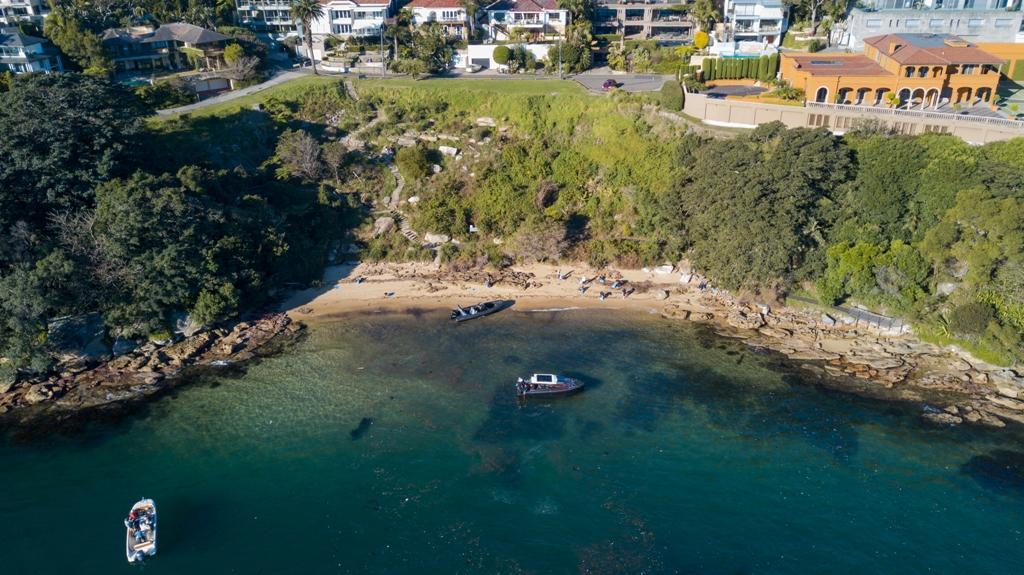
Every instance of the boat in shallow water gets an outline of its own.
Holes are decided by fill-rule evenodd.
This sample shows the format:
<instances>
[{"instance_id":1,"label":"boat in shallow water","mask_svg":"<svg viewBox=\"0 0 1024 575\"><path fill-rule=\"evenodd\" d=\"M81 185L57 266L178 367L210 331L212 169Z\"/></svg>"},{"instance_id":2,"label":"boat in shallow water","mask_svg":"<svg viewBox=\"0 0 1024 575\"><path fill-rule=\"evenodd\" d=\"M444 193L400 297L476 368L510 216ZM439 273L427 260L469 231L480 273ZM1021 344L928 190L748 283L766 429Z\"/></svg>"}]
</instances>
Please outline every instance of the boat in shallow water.
<instances>
[{"instance_id":1,"label":"boat in shallow water","mask_svg":"<svg viewBox=\"0 0 1024 575\"><path fill-rule=\"evenodd\" d=\"M493 300L474 305L467 308L463 308L459 305L451 313L450 319L456 322L462 322L487 316L511 307L515 303L514 300Z\"/></svg>"},{"instance_id":2,"label":"boat in shallow water","mask_svg":"<svg viewBox=\"0 0 1024 575\"><path fill-rule=\"evenodd\" d=\"M133 505L128 517L124 522L127 530L126 537L126 555L129 562L133 563L141 561L148 557L155 555L157 550L157 517L155 503L150 499L143 498Z\"/></svg>"},{"instance_id":3,"label":"boat in shallow water","mask_svg":"<svg viewBox=\"0 0 1024 575\"><path fill-rule=\"evenodd\" d=\"M584 386L582 381L572 378L550 374L534 374L528 379L518 378L516 385L517 395L521 397L545 397L567 395L582 390Z\"/></svg>"}]
</instances>

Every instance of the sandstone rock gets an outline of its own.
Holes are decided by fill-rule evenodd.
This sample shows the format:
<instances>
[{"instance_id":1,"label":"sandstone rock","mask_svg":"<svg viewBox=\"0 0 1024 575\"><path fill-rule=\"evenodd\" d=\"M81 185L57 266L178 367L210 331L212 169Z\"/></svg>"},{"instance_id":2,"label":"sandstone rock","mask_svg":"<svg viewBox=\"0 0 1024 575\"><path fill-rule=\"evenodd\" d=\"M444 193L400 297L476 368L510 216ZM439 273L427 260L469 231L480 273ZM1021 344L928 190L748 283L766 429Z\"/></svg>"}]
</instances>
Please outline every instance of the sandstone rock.
<instances>
[{"instance_id":1,"label":"sandstone rock","mask_svg":"<svg viewBox=\"0 0 1024 575\"><path fill-rule=\"evenodd\" d=\"M863 356L853 355L846 358L849 363L865 365L876 370L886 370L900 367L904 365L903 360L897 357L872 355L870 356Z\"/></svg>"},{"instance_id":2,"label":"sandstone rock","mask_svg":"<svg viewBox=\"0 0 1024 575\"><path fill-rule=\"evenodd\" d=\"M447 235L443 234L425 233L423 237L424 241L431 244L440 244L449 242L451 238Z\"/></svg>"},{"instance_id":3,"label":"sandstone rock","mask_svg":"<svg viewBox=\"0 0 1024 575\"><path fill-rule=\"evenodd\" d=\"M212 340L212 335L208 333L201 333L166 348L163 352L170 360L179 363L183 362L194 357L206 349Z\"/></svg>"},{"instance_id":4,"label":"sandstone rock","mask_svg":"<svg viewBox=\"0 0 1024 575\"><path fill-rule=\"evenodd\" d=\"M409 204L417 204L421 199L418 195L414 195L407 200Z\"/></svg>"},{"instance_id":5,"label":"sandstone rock","mask_svg":"<svg viewBox=\"0 0 1024 575\"><path fill-rule=\"evenodd\" d=\"M768 337L779 339L784 339L789 338L792 334L792 332L786 329L782 328L764 327L758 328L758 332Z\"/></svg>"},{"instance_id":6,"label":"sandstone rock","mask_svg":"<svg viewBox=\"0 0 1024 575\"><path fill-rule=\"evenodd\" d=\"M993 395L985 398L992 403L1016 411L1024 411L1024 402L1018 400L1012 399L997 395Z\"/></svg>"},{"instance_id":7,"label":"sandstone rock","mask_svg":"<svg viewBox=\"0 0 1024 575\"><path fill-rule=\"evenodd\" d=\"M962 359L958 358L954 358L949 363L949 367L955 370L964 372L968 371L972 369L972 365L966 361Z\"/></svg>"},{"instance_id":8,"label":"sandstone rock","mask_svg":"<svg viewBox=\"0 0 1024 575\"><path fill-rule=\"evenodd\" d=\"M787 354L790 359L799 360L837 360L841 358L836 354L819 350L814 350L806 349L804 350L792 350L792 353Z\"/></svg>"},{"instance_id":9,"label":"sandstone rock","mask_svg":"<svg viewBox=\"0 0 1024 575\"><path fill-rule=\"evenodd\" d=\"M50 399L53 395L50 386L47 384L37 384L29 387L29 388L23 396L23 401L30 405L34 405Z\"/></svg>"},{"instance_id":10,"label":"sandstone rock","mask_svg":"<svg viewBox=\"0 0 1024 575\"><path fill-rule=\"evenodd\" d=\"M726 320L728 324L734 327L742 329L756 329L764 325L764 319L756 312L749 313L738 310L734 310L728 314Z\"/></svg>"},{"instance_id":11,"label":"sandstone rock","mask_svg":"<svg viewBox=\"0 0 1024 575\"><path fill-rule=\"evenodd\" d=\"M441 154L454 157L454 156L458 155L459 150L455 147L442 145L443 146L439 146L438 150Z\"/></svg>"},{"instance_id":12,"label":"sandstone rock","mask_svg":"<svg viewBox=\"0 0 1024 575\"><path fill-rule=\"evenodd\" d=\"M404 147L411 147L417 145L417 140L410 138L401 137L397 139L397 145Z\"/></svg>"},{"instance_id":13,"label":"sandstone rock","mask_svg":"<svg viewBox=\"0 0 1024 575\"><path fill-rule=\"evenodd\" d=\"M393 217L385 216L377 219L374 224L373 237L377 237L389 232L395 228L395 221Z\"/></svg>"},{"instance_id":14,"label":"sandstone rock","mask_svg":"<svg viewBox=\"0 0 1024 575\"><path fill-rule=\"evenodd\" d=\"M431 164L431 169L432 173L436 174L440 173L443 169L440 165L436 164Z\"/></svg>"},{"instance_id":15,"label":"sandstone rock","mask_svg":"<svg viewBox=\"0 0 1024 575\"><path fill-rule=\"evenodd\" d=\"M1001 395L1008 398L1016 399L1020 397L1020 391L1016 388L1004 385L996 386L996 391Z\"/></svg>"},{"instance_id":16,"label":"sandstone rock","mask_svg":"<svg viewBox=\"0 0 1024 575\"><path fill-rule=\"evenodd\" d=\"M478 126L489 127L496 127L496 123L494 119L490 117L480 117L476 119L476 123Z\"/></svg>"},{"instance_id":17,"label":"sandstone rock","mask_svg":"<svg viewBox=\"0 0 1024 575\"><path fill-rule=\"evenodd\" d=\"M836 321L833 317L828 314L822 313L821 316L821 322L830 327L834 327L836 325Z\"/></svg>"},{"instance_id":18,"label":"sandstone rock","mask_svg":"<svg viewBox=\"0 0 1024 575\"><path fill-rule=\"evenodd\" d=\"M670 294L669 290L662 289L657 293L656 298L660 300L666 300L669 298Z\"/></svg>"},{"instance_id":19,"label":"sandstone rock","mask_svg":"<svg viewBox=\"0 0 1024 575\"><path fill-rule=\"evenodd\" d=\"M13 389L15 385L15 381L7 379L0 379L0 395L8 393L12 389Z\"/></svg>"},{"instance_id":20,"label":"sandstone rock","mask_svg":"<svg viewBox=\"0 0 1024 575\"><path fill-rule=\"evenodd\" d=\"M963 418L947 413L924 413L922 418L933 423L944 425L957 425L963 422Z\"/></svg>"}]
</instances>

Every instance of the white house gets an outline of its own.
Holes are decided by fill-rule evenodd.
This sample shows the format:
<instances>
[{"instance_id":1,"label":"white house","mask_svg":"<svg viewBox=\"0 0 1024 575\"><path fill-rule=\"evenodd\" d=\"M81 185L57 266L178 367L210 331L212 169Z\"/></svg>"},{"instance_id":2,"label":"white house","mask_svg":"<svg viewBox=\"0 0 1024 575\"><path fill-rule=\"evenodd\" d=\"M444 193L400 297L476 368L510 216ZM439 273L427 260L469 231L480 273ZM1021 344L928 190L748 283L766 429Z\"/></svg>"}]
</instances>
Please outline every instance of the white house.
<instances>
[{"instance_id":1,"label":"white house","mask_svg":"<svg viewBox=\"0 0 1024 575\"><path fill-rule=\"evenodd\" d=\"M313 22L312 29L314 36L325 37L329 35L342 37L359 36L375 36L379 34L389 14L391 4L390 0L320 0L324 13L324 17Z\"/></svg>"},{"instance_id":2,"label":"white house","mask_svg":"<svg viewBox=\"0 0 1024 575\"><path fill-rule=\"evenodd\" d=\"M34 72L40 72L63 71L62 64L59 56L54 48L50 46L47 40L22 34L16 27L0 27L0 72L10 71L16 74Z\"/></svg>"},{"instance_id":3,"label":"white house","mask_svg":"<svg viewBox=\"0 0 1024 575\"><path fill-rule=\"evenodd\" d=\"M37 25L41 26L46 15L49 14L50 10L47 0L0 0L0 24L13 25L20 21L31 21Z\"/></svg>"},{"instance_id":4,"label":"white house","mask_svg":"<svg viewBox=\"0 0 1024 575\"><path fill-rule=\"evenodd\" d=\"M524 34L528 40L541 40L564 35L565 29L569 22L569 11L559 8L557 0L498 0L484 9L486 21L485 29L489 38L498 41L509 40L514 33Z\"/></svg>"},{"instance_id":5,"label":"white house","mask_svg":"<svg viewBox=\"0 0 1024 575\"><path fill-rule=\"evenodd\" d=\"M727 39L738 42L749 41L771 44L775 46L780 45L782 34L787 29L788 13L788 5L781 0L724 0L723 19L726 25Z\"/></svg>"},{"instance_id":6,"label":"white house","mask_svg":"<svg viewBox=\"0 0 1024 575\"><path fill-rule=\"evenodd\" d=\"M311 23L313 34L320 40L329 35L344 37L363 35L377 35L389 14L391 9L392 0L319 0L325 16ZM253 29L257 32L268 33L280 38L299 34L299 27L290 16L290 0L236 0L237 19L240 24Z\"/></svg>"},{"instance_id":7,"label":"white house","mask_svg":"<svg viewBox=\"0 0 1024 575\"><path fill-rule=\"evenodd\" d=\"M459 0L414 0L404 7L411 11L414 26L420 26L429 22L437 22L448 35L453 38L463 39L468 38L469 18L466 10Z\"/></svg>"}]
</instances>

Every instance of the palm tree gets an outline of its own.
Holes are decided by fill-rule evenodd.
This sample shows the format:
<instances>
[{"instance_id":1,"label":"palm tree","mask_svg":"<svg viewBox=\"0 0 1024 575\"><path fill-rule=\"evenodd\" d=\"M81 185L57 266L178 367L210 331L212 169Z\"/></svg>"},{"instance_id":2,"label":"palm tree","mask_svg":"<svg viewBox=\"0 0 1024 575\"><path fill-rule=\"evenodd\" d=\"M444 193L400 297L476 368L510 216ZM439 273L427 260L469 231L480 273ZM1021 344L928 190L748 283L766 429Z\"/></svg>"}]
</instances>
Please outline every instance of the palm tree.
<instances>
[{"instance_id":1,"label":"palm tree","mask_svg":"<svg viewBox=\"0 0 1024 575\"><path fill-rule=\"evenodd\" d=\"M322 7L317 0L292 0L290 6L290 14L293 20L301 25L303 32L303 37L312 68L314 74L318 74L315 64L312 45L312 34L311 27L313 21L321 18L325 15Z\"/></svg>"}]
</instances>

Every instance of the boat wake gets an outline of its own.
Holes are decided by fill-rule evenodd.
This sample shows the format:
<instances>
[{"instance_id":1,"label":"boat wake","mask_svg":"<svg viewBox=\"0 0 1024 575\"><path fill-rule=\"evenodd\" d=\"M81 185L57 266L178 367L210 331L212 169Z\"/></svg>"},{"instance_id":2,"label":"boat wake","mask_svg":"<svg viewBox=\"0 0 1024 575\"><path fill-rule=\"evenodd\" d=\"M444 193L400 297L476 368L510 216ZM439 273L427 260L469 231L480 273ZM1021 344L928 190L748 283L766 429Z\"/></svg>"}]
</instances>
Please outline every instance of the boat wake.
<instances>
[{"instance_id":1,"label":"boat wake","mask_svg":"<svg viewBox=\"0 0 1024 575\"><path fill-rule=\"evenodd\" d=\"M546 308L536 309L520 310L516 310L526 313L551 312L557 312L568 311L584 309L580 307L563 307L561 308Z\"/></svg>"}]
</instances>

